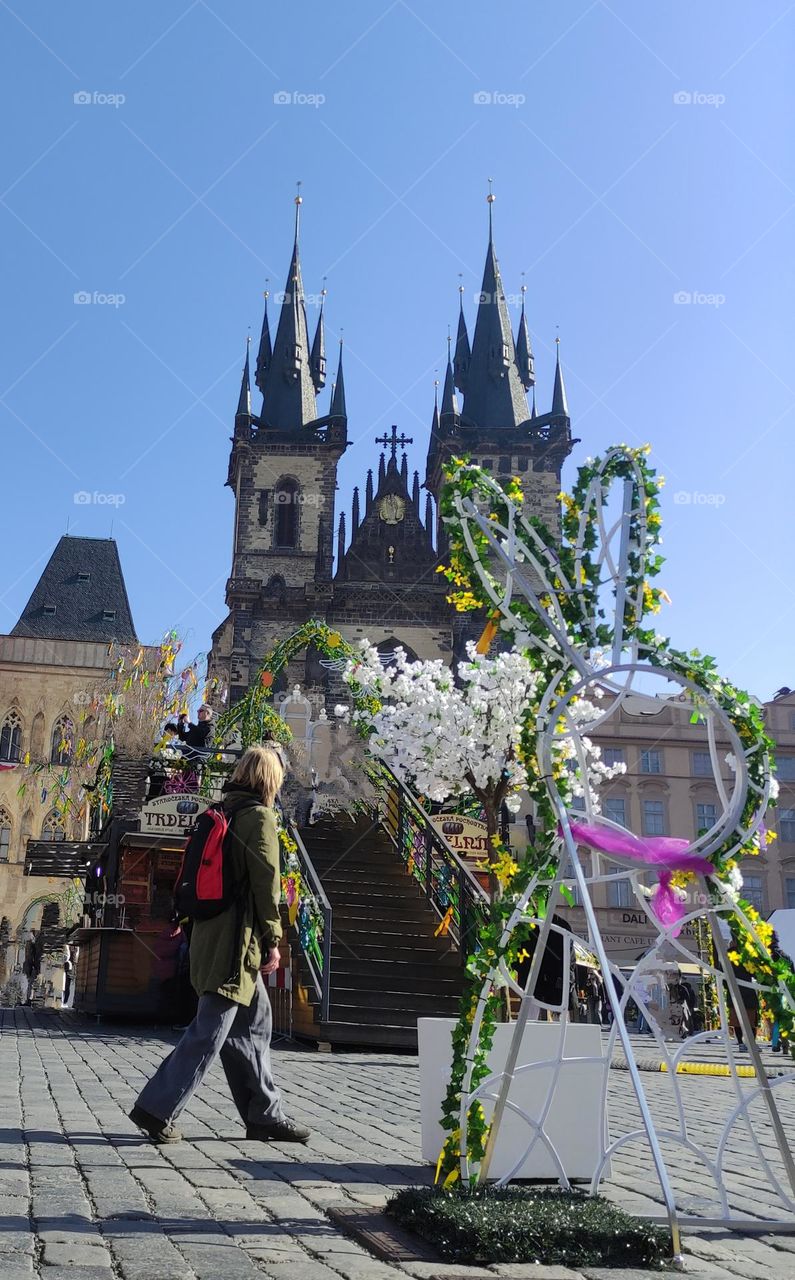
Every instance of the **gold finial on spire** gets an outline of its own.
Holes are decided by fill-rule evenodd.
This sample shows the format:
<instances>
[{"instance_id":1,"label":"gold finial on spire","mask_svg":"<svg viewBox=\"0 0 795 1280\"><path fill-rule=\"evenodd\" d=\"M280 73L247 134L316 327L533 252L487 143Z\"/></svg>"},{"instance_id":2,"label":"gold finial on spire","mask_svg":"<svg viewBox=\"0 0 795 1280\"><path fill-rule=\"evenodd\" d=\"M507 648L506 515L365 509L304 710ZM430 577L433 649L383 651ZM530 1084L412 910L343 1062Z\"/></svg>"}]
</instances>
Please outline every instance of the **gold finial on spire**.
<instances>
[{"instance_id":1,"label":"gold finial on spire","mask_svg":"<svg viewBox=\"0 0 795 1280\"><path fill-rule=\"evenodd\" d=\"M487 200L489 208L489 237L490 243L492 238L493 222L492 212L493 208L493 204L496 198L493 192L492 187L493 180L490 176L488 179L489 187L489 191L487 196Z\"/></svg>"}]
</instances>

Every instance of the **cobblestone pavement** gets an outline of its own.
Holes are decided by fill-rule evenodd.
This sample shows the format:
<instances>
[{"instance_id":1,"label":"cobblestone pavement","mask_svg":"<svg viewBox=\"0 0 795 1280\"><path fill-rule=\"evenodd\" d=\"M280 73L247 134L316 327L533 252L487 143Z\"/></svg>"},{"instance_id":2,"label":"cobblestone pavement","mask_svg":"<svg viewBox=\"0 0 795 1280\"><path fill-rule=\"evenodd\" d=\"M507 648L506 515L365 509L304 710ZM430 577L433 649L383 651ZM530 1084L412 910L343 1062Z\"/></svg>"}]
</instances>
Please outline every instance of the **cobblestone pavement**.
<instances>
[{"instance_id":1,"label":"cobblestone pavement","mask_svg":"<svg viewBox=\"0 0 795 1280\"><path fill-rule=\"evenodd\" d=\"M377 1280L400 1277L536 1277L574 1280L575 1272L541 1267L499 1266L486 1269L428 1263L384 1264L336 1230L324 1212L331 1206L380 1206L392 1188L431 1178L419 1159L418 1072L416 1058L373 1054L325 1055L290 1047L277 1050L274 1064L291 1114L313 1128L309 1147L270 1147L246 1141L219 1070L214 1070L181 1122L186 1141L158 1149L143 1139L126 1115L141 1085L176 1038L162 1031L106 1026L18 1009L0 1011L0 1128L3 1146L0 1167L0 1280L39 1276L47 1280L182 1280ZM707 1232L688 1236L688 1272L697 1276L782 1278L795 1276L795 1235L742 1236ZM608 1191L631 1209L647 1207L652 1181L637 1149L626 1149L615 1159ZM728 1100L729 1081L688 1076L682 1083L689 1116L708 1133L710 1112ZM750 1138L730 1163L732 1189L749 1213L763 1213L769 1198L751 1162ZM630 1122L634 1108L627 1071L610 1072L610 1116ZM695 1159L675 1156L675 1177L696 1203L704 1179ZM670 1108L666 1077L649 1073L642 1077L659 1120ZM587 1280L625 1280L645 1272L587 1271ZM787 1130L795 1137L795 1106L780 1091Z\"/></svg>"}]
</instances>

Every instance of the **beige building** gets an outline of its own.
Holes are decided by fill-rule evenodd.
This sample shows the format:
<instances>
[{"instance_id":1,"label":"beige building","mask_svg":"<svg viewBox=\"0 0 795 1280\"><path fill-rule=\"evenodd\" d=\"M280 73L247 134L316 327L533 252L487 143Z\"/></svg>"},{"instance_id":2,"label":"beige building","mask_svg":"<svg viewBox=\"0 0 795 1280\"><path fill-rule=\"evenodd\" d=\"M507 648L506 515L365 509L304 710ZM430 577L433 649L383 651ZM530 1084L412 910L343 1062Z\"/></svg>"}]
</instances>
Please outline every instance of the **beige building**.
<instances>
[{"instance_id":1,"label":"beige building","mask_svg":"<svg viewBox=\"0 0 795 1280\"><path fill-rule=\"evenodd\" d=\"M108 672L109 641L137 642L115 542L109 539L62 537L14 629L0 639L0 980L4 982L18 967L29 931L40 926L47 903L58 907L47 912L51 923L65 923L66 893L75 886L67 879L25 876L25 850L30 837L57 841L86 838L89 818L71 821L56 814L49 796L49 774L31 775L25 764L50 763L68 770L74 743L74 727L82 721L94 691Z\"/></svg>"},{"instance_id":2,"label":"beige building","mask_svg":"<svg viewBox=\"0 0 795 1280\"><path fill-rule=\"evenodd\" d=\"M715 823L720 812L704 724L691 724L689 711L676 700L660 699L658 705L631 696L595 736L607 764L623 763L626 771L606 785L601 795L604 815L643 836L671 836L692 839ZM741 860L743 896L766 917L779 907L795 907L795 692L783 690L765 706L768 731L777 744L776 763L781 795L767 825L778 837L759 855ZM654 929L637 901L628 877L619 875L593 887L593 896L609 954L620 963L632 964L651 939ZM582 911L575 907L567 912L575 928L585 927ZM722 771L727 783L733 778L727 764ZM606 868L591 866L594 874L606 874ZM729 753L728 743L720 751L721 757Z\"/></svg>"}]
</instances>

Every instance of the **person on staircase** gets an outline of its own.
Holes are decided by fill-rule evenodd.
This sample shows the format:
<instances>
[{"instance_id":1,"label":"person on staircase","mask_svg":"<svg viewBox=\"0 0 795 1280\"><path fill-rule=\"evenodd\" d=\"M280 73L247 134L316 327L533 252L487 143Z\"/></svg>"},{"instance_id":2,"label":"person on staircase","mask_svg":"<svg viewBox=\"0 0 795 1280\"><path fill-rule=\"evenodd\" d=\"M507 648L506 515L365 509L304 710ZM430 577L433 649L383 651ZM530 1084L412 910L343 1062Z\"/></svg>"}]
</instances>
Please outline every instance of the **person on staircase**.
<instances>
[{"instance_id":1,"label":"person on staircase","mask_svg":"<svg viewBox=\"0 0 795 1280\"><path fill-rule=\"evenodd\" d=\"M174 1143L182 1136L173 1124L219 1057L249 1141L306 1142L310 1132L284 1116L281 1095L271 1072L270 1049L272 1014L262 975L277 971L280 960L278 944L281 935L279 843L273 805L284 776L277 754L258 744L246 750L224 789L223 807L229 823L222 854L238 889L237 900L213 919L193 921L190 945L190 976L199 999L197 1013L177 1045L143 1089L129 1118L156 1143Z\"/></svg>"}]
</instances>

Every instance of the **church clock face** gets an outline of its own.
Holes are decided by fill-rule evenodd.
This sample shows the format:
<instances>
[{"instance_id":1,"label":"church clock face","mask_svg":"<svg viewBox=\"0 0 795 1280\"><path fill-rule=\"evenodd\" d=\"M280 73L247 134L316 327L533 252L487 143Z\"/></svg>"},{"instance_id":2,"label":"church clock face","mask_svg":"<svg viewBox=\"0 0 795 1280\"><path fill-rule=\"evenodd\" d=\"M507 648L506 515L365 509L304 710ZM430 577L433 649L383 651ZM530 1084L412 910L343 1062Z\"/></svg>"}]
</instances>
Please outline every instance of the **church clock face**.
<instances>
[{"instance_id":1,"label":"church clock face","mask_svg":"<svg viewBox=\"0 0 795 1280\"><path fill-rule=\"evenodd\" d=\"M405 513L405 501L398 495L393 494L383 497L379 505L379 513L380 519L389 525L394 525L403 520Z\"/></svg>"}]
</instances>

